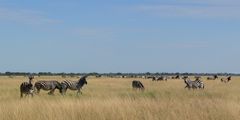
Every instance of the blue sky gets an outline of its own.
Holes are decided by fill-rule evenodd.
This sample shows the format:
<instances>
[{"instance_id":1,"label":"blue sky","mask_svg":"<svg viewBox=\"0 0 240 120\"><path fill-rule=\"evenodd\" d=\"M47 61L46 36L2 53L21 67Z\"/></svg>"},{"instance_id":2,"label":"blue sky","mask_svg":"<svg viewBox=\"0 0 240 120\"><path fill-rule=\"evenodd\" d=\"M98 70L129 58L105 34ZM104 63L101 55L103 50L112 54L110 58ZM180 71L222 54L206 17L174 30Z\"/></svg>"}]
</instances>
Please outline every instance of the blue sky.
<instances>
[{"instance_id":1,"label":"blue sky","mask_svg":"<svg viewBox=\"0 0 240 120\"><path fill-rule=\"evenodd\" d=\"M89 1L77 0L43 0L39 1L21 0L0 0L0 54L1 52L0 72L10 71L39 72L47 71L52 72L214 72L229 72L240 73L240 58L239 54L240 48L240 0L234 0L150 0L93 0Z\"/></svg>"}]
</instances>

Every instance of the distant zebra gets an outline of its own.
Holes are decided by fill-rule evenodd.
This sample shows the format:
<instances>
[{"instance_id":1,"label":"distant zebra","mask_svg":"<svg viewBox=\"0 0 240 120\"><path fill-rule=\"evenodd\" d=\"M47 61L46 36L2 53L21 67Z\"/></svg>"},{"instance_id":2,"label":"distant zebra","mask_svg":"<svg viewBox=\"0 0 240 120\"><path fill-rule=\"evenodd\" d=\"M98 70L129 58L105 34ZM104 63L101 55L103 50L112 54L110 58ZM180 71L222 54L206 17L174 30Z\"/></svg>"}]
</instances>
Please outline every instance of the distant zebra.
<instances>
[{"instance_id":1,"label":"distant zebra","mask_svg":"<svg viewBox=\"0 0 240 120\"><path fill-rule=\"evenodd\" d=\"M143 85L140 81L135 80L133 81L132 82L132 88L135 89L144 90L145 89Z\"/></svg>"},{"instance_id":2,"label":"distant zebra","mask_svg":"<svg viewBox=\"0 0 240 120\"><path fill-rule=\"evenodd\" d=\"M156 77L154 75L152 78L152 81L155 81L156 79Z\"/></svg>"},{"instance_id":3,"label":"distant zebra","mask_svg":"<svg viewBox=\"0 0 240 120\"><path fill-rule=\"evenodd\" d=\"M49 90L51 91L47 94L52 95L53 95L56 88L57 89L58 89L60 93L62 93L61 89L62 91L61 83L57 82L59 81L51 80L53 81L37 81L34 86L34 87L37 91L36 92L38 95L41 89L42 89L46 91L50 91Z\"/></svg>"},{"instance_id":4,"label":"distant zebra","mask_svg":"<svg viewBox=\"0 0 240 120\"><path fill-rule=\"evenodd\" d=\"M222 82L227 83L231 80L231 76L230 76L226 78L222 78L221 81Z\"/></svg>"},{"instance_id":5,"label":"distant zebra","mask_svg":"<svg viewBox=\"0 0 240 120\"><path fill-rule=\"evenodd\" d=\"M161 76L159 77L158 77L154 80L152 81L167 81L167 77Z\"/></svg>"},{"instance_id":6,"label":"distant zebra","mask_svg":"<svg viewBox=\"0 0 240 120\"><path fill-rule=\"evenodd\" d=\"M187 76L183 76L182 79L186 79L190 77Z\"/></svg>"},{"instance_id":7,"label":"distant zebra","mask_svg":"<svg viewBox=\"0 0 240 120\"><path fill-rule=\"evenodd\" d=\"M207 77L207 80L215 80L219 78L217 77L219 76L215 75L211 77Z\"/></svg>"},{"instance_id":8,"label":"distant zebra","mask_svg":"<svg viewBox=\"0 0 240 120\"><path fill-rule=\"evenodd\" d=\"M198 80L202 78L201 76L195 76L195 79Z\"/></svg>"},{"instance_id":9,"label":"distant zebra","mask_svg":"<svg viewBox=\"0 0 240 120\"><path fill-rule=\"evenodd\" d=\"M82 95L82 92L80 91L85 84L87 84L86 78L88 77L86 76L84 76L82 77L77 81L74 81L66 80L61 83L62 89L62 95L65 95L67 90L68 89L73 90L77 90L77 94L78 96L80 92Z\"/></svg>"},{"instance_id":10,"label":"distant zebra","mask_svg":"<svg viewBox=\"0 0 240 120\"><path fill-rule=\"evenodd\" d=\"M178 75L174 76L173 75L172 79L180 79L180 76Z\"/></svg>"},{"instance_id":11,"label":"distant zebra","mask_svg":"<svg viewBox=\"0 0 240 120\"><path fill-rule=\"evenodd\" d=\"M24 93L25 95L25 97L29 95L29 94L33 97L34 88L33 87L32 81L34 78L34 76L29 76L29 82L23 82L20 86L20 96L22 99Z\"/></svg>"},{"instance_id":12,"label":"distant zebra","mask_svg":"<svg viewBox=\"0 0 240 120\"><path fill-rule=\"evenodd\" d=\"M153 76L147 76L146 79L150 79L154 80L157 79Z\"/></svg>"},{"instance_id":13,"label":"distant zebra","mask_svg":"<svg viewBox=\"0 0 240 120\"><path fill-rule=\"evenodd\" d=\"M204 89L204 83L200 80L198 79L194 81L192 81L188 79L184 79L185 84L186 84L185 88L192 89L199 89L197 88L201 89Z\"/></svg>"}]
</instances>

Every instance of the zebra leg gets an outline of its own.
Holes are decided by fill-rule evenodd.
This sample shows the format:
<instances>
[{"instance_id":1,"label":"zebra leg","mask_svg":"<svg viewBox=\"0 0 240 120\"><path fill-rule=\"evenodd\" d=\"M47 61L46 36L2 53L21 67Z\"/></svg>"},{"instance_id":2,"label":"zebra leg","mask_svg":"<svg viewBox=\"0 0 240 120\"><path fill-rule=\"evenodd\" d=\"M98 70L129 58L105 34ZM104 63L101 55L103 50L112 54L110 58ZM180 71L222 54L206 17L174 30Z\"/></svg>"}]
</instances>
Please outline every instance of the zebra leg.
<instances>
[{"instance_id":1,"label":"zebra leg","mask_svg":"<svg viewBox=\"0 0 240 120\"><path fill-rule=\"evenodd\" d=\"M56 88L55 87L52 91L52 94L54 94Z\"/></svg>"},{"instance_id":2,"label":"zebra leg","mask_svg":"<svg viewBox=\"0 0 240 120\"><path fill-rule=\"evenodd\" d=\"M50 95L54 95L55 88L51 90L48 94Z\"/></svg>"},{"instance_id":3,"label":"zebra leg","mask_svg":"<svg viewBox=\"0 0 240 120\"><path fill-rule=\"evenodd\" d=\"M40 89L37 88L36 94L39 94L40 93Z\"/></svg>"},{"instance_id":4,"label":"zebra leg","mask_svg":"<svg viewBox=\"0 0 240 120\"><path fill-rule=\"evenodd\" d=\"M66 95L67 89L62 89L62 93L60 94L65 95Z\"/></svg>"},{"instance_id":5,"label":"zebra leg","mask_svg":"<svg viewBox=\"0 0 240 120\"><path fill-rule=\"evenodd\" d=\"M80 88L79 90L78 88L77 95L82 94L82 91L81 93Z\"/></svg>"},{"instance_id":6,"label":"zebra leg","mask_svg":"<svg viewBox=\"0 0 240 120\"><path fill-rule=\"evenodd\" d=\"M23 93L21 91L20 96L21 99L23 97Z\"/></svg>"},{"instance_id":7,"label":"zebra leg","mask_svg":"<svg viewBox=\"0 0 240 120\"><path fill-rule=\"evenodd\" d=\"M33 97L33 93L31 93L31 97Z\"/></svg>"}]
</instances>

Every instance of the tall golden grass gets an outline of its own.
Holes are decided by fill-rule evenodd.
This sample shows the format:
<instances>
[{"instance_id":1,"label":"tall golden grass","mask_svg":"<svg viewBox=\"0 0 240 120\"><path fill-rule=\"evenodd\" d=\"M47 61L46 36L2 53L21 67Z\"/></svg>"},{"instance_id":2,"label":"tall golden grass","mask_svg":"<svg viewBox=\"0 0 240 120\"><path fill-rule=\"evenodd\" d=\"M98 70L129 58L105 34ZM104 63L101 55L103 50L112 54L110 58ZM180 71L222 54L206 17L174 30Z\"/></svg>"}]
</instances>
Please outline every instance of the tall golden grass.
<instances>
[{"instance_id":1,"label":"tall golden grass","mask_svg":"<svg viewBox=\"0 0 240 120\"><path fill-rule=\"evenodd\" d=\"M79 96L76 96L76 91L67 91L67 96L61 96L56 89L54 96L49 96L46 91L41 91L39 96L28 97L20 99L19 87L22 81L27 81L27 78L21 77L7 78L9 77L0 77L0 119L3 120L77 120L84 120L240 120L240 77L233 77L233 80L227 84L222 83L218 80L212 81L203 80L206 86L205 90L190 90L184 89L185 85L182 80L170 80L166 82L152 82L151 80L143 79L138 79L144 84L146 88L144 92L136 91L132 90L131 85L131 81L134 79L100 78L88 78L88 83L82 90L83 94ZM54 76L56 77L36 77L34 81L41 80L57 80L61 81L64 80L60 77Z\"/></svg>"}]
</instances>

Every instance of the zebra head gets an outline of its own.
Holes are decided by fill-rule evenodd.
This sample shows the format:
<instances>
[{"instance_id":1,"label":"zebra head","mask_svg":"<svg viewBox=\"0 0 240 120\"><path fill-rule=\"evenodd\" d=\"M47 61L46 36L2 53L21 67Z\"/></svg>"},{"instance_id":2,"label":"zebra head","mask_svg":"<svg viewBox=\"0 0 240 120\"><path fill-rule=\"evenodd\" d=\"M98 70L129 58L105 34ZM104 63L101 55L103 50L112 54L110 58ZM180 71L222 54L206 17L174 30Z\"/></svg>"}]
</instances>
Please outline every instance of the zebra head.
<instances>
[{"instance_id":1,"label":"zebra head","mask_svg":"<svg viewBox=\"0 0 240 120\"><path fill-rule=\"evenodd\" d=\"M29 79L29 83L33 83L32 82L34 78L34 76L33 75L29 75L28 77Z\"/></svg>"},{"instance_id":2,"label":"zebra head","mask_svg":"<svg viewBox=\"0 0 240 120\"><path fill-rule=\"evenodd\" d=\"M229 82L231 80L231 76L230 75L227 79Z\"/></svg>"},{"instance_id":3,"label":"zebra head","mask_svg":"<svg viewBox=\"0 0 240 120\"><path fill-rule=\"evenodd\" d=\"M28 77L30 80L34 79L34 76L33 75L29 75Z\"/></svg>"},{"instance_id":4,"label":"zebra head","mask_svg":"<svg viewBox=\"0 0 240 120\"><path fill-rule=\"evenodd\" d=\"M84 76L79 79L79 83L82 87L84 84L87 84L86 78L89 76Z\"/></svg>"}]
</instances>

